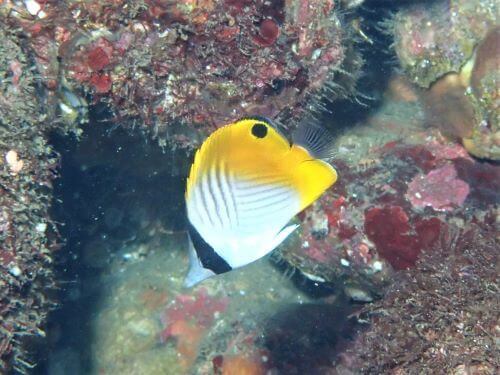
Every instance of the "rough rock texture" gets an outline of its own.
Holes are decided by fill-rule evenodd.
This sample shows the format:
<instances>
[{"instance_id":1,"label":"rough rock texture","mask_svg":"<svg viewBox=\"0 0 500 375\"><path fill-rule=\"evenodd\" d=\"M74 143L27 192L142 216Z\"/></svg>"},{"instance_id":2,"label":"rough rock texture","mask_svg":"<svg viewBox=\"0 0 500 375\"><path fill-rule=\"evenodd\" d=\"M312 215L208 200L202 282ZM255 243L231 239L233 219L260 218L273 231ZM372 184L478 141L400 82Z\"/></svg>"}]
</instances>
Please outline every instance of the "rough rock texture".
<instances>
[{"instance_id":1,"label":"rough rock texture","mask_svg":"<svg viewBox=\"0 0 500 375\"><path fill-rule=\"evenodd\" d=\"M15 367L20 371L30 366L23 353L23 337L43 334L41 327L51 303L47 295L54 284L50 265L58 234L47 212L53 195L51 183L58 167L58 158L45 139L52 129L79 131L77 127L87 120L89 106L106 105L115 124L130 129L139 126L164 143L167 139L181 146L195 146L216 127L242 116L258 114L273 117L291 118L320 105L326 95L330 99L352 93L362 60L354 50L349 23L342 24L338 15L338 4L331 0L291 1L184 1L178 2L142 1L130 3L123 1L1 1L0 4L0 156L1 207L0 218L0 368ZM124 210L112 210L105 215L111 227ZM95 267L102 267L98 259L92 256L83 260Z\"/></svg>"},{"instance_id":2,"label":"rough rock texture","mask_svg":"<svg viewBox=\"0 0 500 375\"><path fill-rule=\"evenodd\" d=\"M412 99L411 103L389 100L364 127L338 138L337 154L332 161L339 174L338 182L300 216L301 226L295 234L295 239L282 248L281 258L317 283L342 287L351 298L362 301L369 301L382 295L385 287L391 283L393 271L412 268L422 252L432 247L450 224L470 219L471 215L499 205L500 167L493 163L472 159L461 145L446 140L437 130L424 126L424 118L420 117L421 104L416 96L411 97L405 90L404 96Z\"/></svg>"},{"instance_id":3,"label":"rough rock texture","mask_svg":"<svg viewBox=\"0 0 500 375\"><path fill-rule=\"evenodd\" d=\"M32 63L19 44L18 35L6 31L6 25L0 21L0 116L0 373L12 368L22 372L31 366L22 346L32 337L45 335L42 329L44 320L49 310L53 305L48 294L55 286L51 269L52 253L56 247L57 231L47 212L52 198L52 183L59 158L47 144L43 134L47 125L37 93L37 87Z\"/></svg>"},{"instance_id":4,"label":"rough rock texture","mask_svg":"<svg viewBox=\"0 0 500 375\"><path fill-rule=\"evenodd\" d=\"M330 0L288 1L203 1L194 3L190 1L171 2L143 1L125 6L125 2L69 1L61 2L44 2L39 11L30 10L16 2L7 2L0 11L8 14L11 25L22 28L28 37L28 43L36 52L36 62L46 88L57 93L63 85L72 103L61 110L70 114L81 104L84 93L91 93L93 102L108 103L118 124L130 128L139 126L163 142L174 139L181 146L196 146L209 133L219 126L246 115L260 115L287 118L305 110L305 101L311 99L310 106L317 107L325 97L331 99L353 93L355 80L360 69L361 59L354 51L349 23L342 24L337 12L338 3Z\"/></svg>"},{"instance_id":5,"label":"rough rock texture","mask_svg":"<svg viewBox=\"0 0 500 375\"><path fill-rule=\"evenodd\" d=\"M429 125L436 126L447 136L453 139L461 140L463 144L470 153L476 157L496 160L500 159L500 108L498 92L499 73L497 68L500 61L500 28L497 27L491 31L479 45L473 58L457 73L449 73L433 84L430 89L421 93L425 105L426 117Z\"/></svg>"},{"instance_id":6,"label":"rough rock texture","mask_svg":"<svg viewBox=\"0 0 500 375\"><path fill-rule=\"evenodd\" d=\"M458 177L454 163L461 164L464 159L457 156L466 154L464 148L457 154L442 150L453 150L452 146L436 142L431 145L409 144L402 142L390 142L381 147L371 151L372 157L381 161L367 166L350 166L339 159L335 161L341 180L300 217L302 224L293 243L283 247L282 257L312 280L344 285L345 291L355 299L367 301L383 292L384 286L390 284L392 269L400 270L412 267L422 251L433 245L451 218L464 215L469 204L475 204L474 194L469 195L469 183L459 177L464 176L461 169ZM491 166L491 180L498 181L498 168ZM481 184L467 177L474 192ZM473 169L478 167L477 161L466 165ZM488 204L494 203L495 198L491 196Z\"/></svg>"},{"instance_id":7,"label":"rough rock texture","mask_svg":"<svg viewBox=\"0 0 500 375\"><path fill-rule=\"evenodd\" d=\"M453 0L451 1L437 1L430 5L424 2L418 3L412 6L402 8L388 24L391 32L394 36L394 46L401 65L412 81L421 86L427 88L439 78L450 72L458 72L466 62L470 59L477 44L497 22L498 5L495 1L485 0L476 1L466 0Z\"/></svg>"},{"instance_id":8,"label":"rough rock texture","mask_svg":"<svg viewBox=\"0 0 500 375\"><path fill-rule=\"evenodd\" d=\"M500 72L498 68L500 65L500 26L491 31L478 47L476 51L476 55L470 78L470 92L469 96L474 106L476 118L471 135L463 139L463 143L470 153L477 157L496 160L500 160Z\"/></svg>"},{"instance_id":9,"label":"rough rock texture","mask_svg":"<svg viewBox=\"0 0 500 375\"><path fill-rule=\"evenodd\" d=\"M139 127L165 143L167 139L181 146L195 147L216 127L242 116L258 114L287 119L318 107L326 95L330 99L351 94L362 60L354 50L349 23L341 24L337 3L331 0L291 1L193 1L167 2L149 0L130 3L123 1L6 1L0 2L0 173L1 190L0 235L0 369L15 367L21 371L29 365L21 347L26 336L44 334L40 328L51 303L47 295L54 283L50 265L58 234L48 214L52 194L51 183L58 167L58 158L46 141L47 133L53 129L79 131L78 126L87 120L89 107L105 104L115 124L127 129ZM113 219L122 215L123 210L109 210L107 226L114 225ZM102 267L98 259L92 256L83 260L95 267Z\"/></svg>"},{"instance_id":10,"label":"rough rock texture","mask_svg":"<svg viewBox=\"0 0 500 375\"><path fill-rule=\"evenodd\" d=\"M452 210L456 207L462 206L469 193L469 187L467 183L457 177L457 173L455 168L452 164L448 164L441 167L434 169L425 175L419 175L415 176L408 186L408 190L406 194L407 198L411 202L414 207L419 208L431 207L437 211L443 211Z\"/></svg>"},{"instance_id":11,"label":"rough rock texture","mask_svg":"<svg viewBox=\"0 0 500 375\"><path fill-rule=\"evenodd\" d=\"M479 224L469 224L465 230L452 230L444 236L438 244L422 256L413 270L399 276L383 300L366 307L361 316L371 324L352 344L336 367L338 372L345 373L347 368L369 374L386 373L400 374L443 373L463 374L467 373L482 374L497 374L500 368L498 338L499 331L500 307L498 296L499 288L498 218L493 217Z\"/></svg>"},{"instance_id":12,"label":"rough rock texture","mask_svg":"<svg viewBox=\"0 0 500 375\"><path fill-rule=\"evenodd\" d=\"M464 0L456 0L448 2L437 2L430 6L419 4L401 9L389 24L393 35L395 48L400 64L410 80L423 88L421 95L426 105L425 109L428 124L440 128L444 134L454 139L459 139L470 153L476 157L496 160L500 160L500 134L499 75L498 68L500 61L500 35L498 19L498 3L487 0L476 1Z\"/></svg>"}]
</instances>

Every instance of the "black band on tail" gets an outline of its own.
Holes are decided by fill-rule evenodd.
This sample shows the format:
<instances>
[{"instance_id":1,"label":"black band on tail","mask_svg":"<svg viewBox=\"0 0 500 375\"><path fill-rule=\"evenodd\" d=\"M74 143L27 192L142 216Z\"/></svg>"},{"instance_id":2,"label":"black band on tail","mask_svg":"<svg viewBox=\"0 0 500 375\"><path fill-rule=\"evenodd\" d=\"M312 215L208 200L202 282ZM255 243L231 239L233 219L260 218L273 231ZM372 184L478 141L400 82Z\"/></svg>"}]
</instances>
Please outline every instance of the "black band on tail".
<instances>
[{"instance_id":1,"label":"black band on tail","mask_svg":"<svg viewBox=\"0 0 500 375\"><path fill-rule=\"evenodd\" d=\"M217 254L213 248L204 240L196 229L192 224L188 222L188 231L195 250L204 268L208 269L212 271L217 274L225 273L232 270L231 266L221 257Z\"/></svg>"}]
</instances>

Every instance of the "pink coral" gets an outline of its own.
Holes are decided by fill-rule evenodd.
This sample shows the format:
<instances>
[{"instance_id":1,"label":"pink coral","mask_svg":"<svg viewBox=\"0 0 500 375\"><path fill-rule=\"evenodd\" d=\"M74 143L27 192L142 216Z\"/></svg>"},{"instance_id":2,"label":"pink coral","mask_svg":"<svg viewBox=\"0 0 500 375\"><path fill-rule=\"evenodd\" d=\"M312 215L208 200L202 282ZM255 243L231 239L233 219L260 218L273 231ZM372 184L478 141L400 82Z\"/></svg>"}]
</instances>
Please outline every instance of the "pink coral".
<instances>
[{"instance_id":1,"label":"pink coral","mask_svg":"<svg viewBox=\"0 0 500 375\"><path fill-rule=\"evenodd\" d=\"M463 204L469 193L469 185L464 181L458 178L456 168L451 164L447 164L431 171L427 175L420 174L414 177L408 186L406 197L415 208L423 208L429 206L435 210L444 211L448 211Z\"/></svg>"},{"instance_id":2,"label":"pink coral","mask_svg":"<svg viewBox=\"0 0 500 375\"><path fill-rule=\"evenodd\" d=\"M438 160L452 160L456 159L461 158L472 160L469 156L467 150L459 144L457 143L448 144L444 144L440 142L434 140L426 144L427 148L434 156Z\"/></svg>"}]
</instances>

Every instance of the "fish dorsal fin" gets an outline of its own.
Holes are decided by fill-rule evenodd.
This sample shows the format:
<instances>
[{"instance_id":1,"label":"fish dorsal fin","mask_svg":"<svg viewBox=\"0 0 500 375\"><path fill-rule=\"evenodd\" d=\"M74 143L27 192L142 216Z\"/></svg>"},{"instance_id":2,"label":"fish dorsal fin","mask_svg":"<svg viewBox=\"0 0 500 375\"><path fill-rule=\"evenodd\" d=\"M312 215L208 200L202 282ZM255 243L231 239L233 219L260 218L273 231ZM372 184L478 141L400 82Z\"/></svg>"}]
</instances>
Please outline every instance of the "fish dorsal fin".
<instances>
[{"instance_id":1,"label":"fish dorsal fin","mask_svg":"<svg viewBox=\"0 0 500 375\"><path fill-rule=\"evenodd\" d=\"M331 159L334 155L334 138L330 131L329 131L315 120L309 118L304 121L300 122L298 128L293 132L292 137L293 143L306 149L311 156L317 159Z\"/></svg>"},{"instance_id":2,"label":"fish dorsal fin","mask_svg":"<svg viewBox=\"0 0 500 375\"><path fill-rule=\"evenodd\" d=\"M292 135L292 152L300 162L294 167L295 179L294 184L300 192L301 198L301 210L308 206L313 202L327 189L337 181L337 173L329 161L334 155L334 136L312 116L307 116L299 125Z\"/></svg>"}]
</instances>

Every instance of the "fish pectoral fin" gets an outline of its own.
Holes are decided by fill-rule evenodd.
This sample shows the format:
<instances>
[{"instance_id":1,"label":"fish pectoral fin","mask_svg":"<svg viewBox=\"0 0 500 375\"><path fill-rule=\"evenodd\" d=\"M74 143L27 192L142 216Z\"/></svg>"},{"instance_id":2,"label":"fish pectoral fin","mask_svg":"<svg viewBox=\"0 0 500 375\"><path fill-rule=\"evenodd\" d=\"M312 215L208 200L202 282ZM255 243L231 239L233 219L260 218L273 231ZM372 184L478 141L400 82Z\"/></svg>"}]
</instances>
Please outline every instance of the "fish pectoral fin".
<instances>
[{"instance_id":1,"label":"fish pectoral fin","mask_svg":"<svg viewBox=\"0 0 500 375\"><path fill-rule=\"evenodd\" d=\"M204 268L194 248L191 238L189 236L188 241L189 261L190 265L189 269L184 281L184 287L189 288L210 277L214 276L215 274L214 272L208 269Z\"/></svg>"},{"instance_id":2,"label":"fish pectoral fin","mask_svg":"<svg viewBox=\"0 0 500 375\"><path fill-rule=\"evenodd\" d=\"M299 226L298 224L292 224L285 227L276 235L272 241L272 246L269 248L272 250L279 246L292 232L296 230Z\"/></svg>"}]
</instances>

